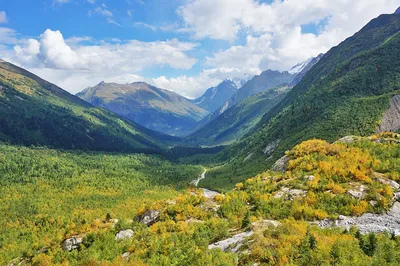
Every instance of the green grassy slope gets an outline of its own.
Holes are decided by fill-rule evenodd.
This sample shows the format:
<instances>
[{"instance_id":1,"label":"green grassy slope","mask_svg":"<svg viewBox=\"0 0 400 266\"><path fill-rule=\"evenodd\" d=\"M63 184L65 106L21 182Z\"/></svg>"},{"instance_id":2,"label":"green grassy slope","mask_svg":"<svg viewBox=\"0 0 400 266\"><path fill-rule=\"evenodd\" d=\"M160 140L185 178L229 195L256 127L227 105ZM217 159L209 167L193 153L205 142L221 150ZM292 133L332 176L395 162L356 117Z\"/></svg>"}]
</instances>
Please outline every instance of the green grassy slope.
<instances>
[{"instance_id":1,"label":"green grassy slope","mask_svg":"<svg viewBox=\"0 0 400 266\"><path fill-rule=\"evenodd\" d=\"M22 255L30 256L43 247L53 247L60 249L59 243L68 235L83 232L100 231L112 225L104 222L107 213L120 219L129 220L133 218L141 205L163 199L173 198L180 194L187 185L202 172L202 168L198 166L175 165L158 157L140 154L134 155L126 155L95 152L91 153L62 151L43 148L30 148L4 145L0 143L0 198L2 202L0 210L0 265L5 265L13 259Z\"/></svg>"},{"instance_id":2,"label":"green grassy slope","mask_svg":"<svg viewBox=\"0 0 400 266\"><path fill-rule=\"evenodd\" d=\"M238 140L246 134L259 122L263 115L279 102L286 94L290 89L286 86L269 90L249 97L245 99L238 104L230 108L216 119L212 122L206 125L187 137L185 141L192 144L209 145L217 145L228 144Z\"/></svg>"},{"instance_id":3,"label":"green grassy slope","mask_svg":"<svg viewBox=\"0 0 400 266\"><path fill-rule=\"evenodd\" d=\"M32 74L7 62L0 61L0 140L16 144L31 145L45 145L58 148L69 149L82 149L112 151L141 151L158 150L161 145L158 140L143 132L140 127L105 110L96 108L56 86Z\"/></svg>"},{"instance_id":4,"label":"green grassy slope","mask_svg":"<svg viewBox=\"0 0 400 266\"><path fill-rule=\"evenodd\" d=\"M400 15L382 15L369 23L357 33L329 51L306 75L300 83L292 89L282 101L262 118L251 134L238 145L234 145L225 151L223 156L233 158L229 164L209 172L214 179L205 181L207 186L221 188L230 187L235 183L245 178L270 167L284 152L302 141L316 137L331 141L346 135L366 135L374 133L384 113L389 106L391 97L400 92ZM270 144L281 140L273 153L263 153L264 149ZM243 160L252 153L251 161Z\"/></svg>"}]
</instances>

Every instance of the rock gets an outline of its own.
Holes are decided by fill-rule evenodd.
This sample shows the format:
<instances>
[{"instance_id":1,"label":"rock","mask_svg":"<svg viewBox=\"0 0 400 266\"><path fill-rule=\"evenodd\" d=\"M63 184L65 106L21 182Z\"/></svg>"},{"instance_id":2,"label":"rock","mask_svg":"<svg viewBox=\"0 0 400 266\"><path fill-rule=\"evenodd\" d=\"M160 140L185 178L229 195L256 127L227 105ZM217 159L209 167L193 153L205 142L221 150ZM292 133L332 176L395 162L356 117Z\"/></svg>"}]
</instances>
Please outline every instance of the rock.
<instances>
[{"instance_id":1,"label":"rock","mask_svg":"<svg viewBox=\"0 0 400 266\"><path fill-rule=\"evenodd\" d=\"M208 199L212 199L216 196L221 194L219 193L218 192L207 189L203 189L203 193L204 197L206 197Z\"/></svg>"},{"instance_id":2,"label":"rock","mask_svg":"<svg viewBox=\"0 0 400 266\"><path fill-rule=\"evenodd\" d=\"M285 194L286 193L282 191L278 191L274 196L275 200L276 199L282 198Z\"/></svg>"},{"instance_id":3,"label":"rock","mask_svg":"<svg viewBox=\"0 0 400 266\"><path fill-rule=\"evenodd\" d=\"M393 233L398 236L400 235L400 202L395 202L389 212L385 214L378 214L366 213L359 217L348 217L343 215L339 216L338 220L332 221L327 219L313 223L323 228L330 227L343 227L349 229L353 226L355 226L364 234L374 232L374 233L383 232L388 232Z\"/></svg>"},{"instance_id":4,"label":"rock","mask_svg":"<svg viewBox=\"0 0 400 266\"><path fill-rule=\"evenodd\" d=\"M286 200L293 200L293 199L306 196L307 193L308 192L300 189L291 189L286 197Z\"/></svg>"},{"instance_id":5,"label":"rock","mask_svg":"<svg viewBox=\"0 0 400 266\"><path fill-rule=\"evenodd\" d=\"M158 210L149 210L144 213L144 214L139 217L139 222L144 224L148 226L149 226L157 222L160 217L161 212Z\"/></svg>"},{"instance_id":6,"label":"rock","mask_svg":"<svg viewBox=\"0 0 400 266\"><path fill-rule=\"evenodd\" d=\"M277 161L275 163L271 168L272 171L281 172L283 172L287 170L287 166L290 159L289 157L285 155L285 156L282 157Z\"/></svg>"},{"instance_id":7,"label":"rock","mask_svg":"<svg viewBox=\"0 0 400 266\"><path fill-rule=\"evenodd\" d=\"M131 253L130 252L126 252L122 254L121 257L127 261L129 260L129 257Z\"/></svg>"},{"instance_id":8,"label":"rock","mask_svg":"<svg viewBox=\"0 0 400 266\"><path fill-rule=\"evenodd\" d=\"M369 202L371 206L375 207L377 205L377 201L372 200Z\"/></svg>"},{"instance_id":9,"label":"rock","mask_svg":"<svg viewBox=\"0 0 400 266\"><path fill-rule=\"evenodd\" d=\"M123 240L128 239L132 237L134 233L133 230L129 229L125 230L124 230L117 233L115 237L115 240Z\"/></svg>"},{"instance_id":10,"label":"rock","mask_svg":"<svg viewBox=\"0 0 400 266\"><path fill-rule=\"evenodd\" d=\"M393 201L394 200L395 200L399 201L400 199L400 192L398 192L394 193Z\"/></svg>"},{"instance_id":11,"label":"rock","mask_svg":"<svg viewBox=\"0 0 400 266\"><path fill-rule=\"evenodd\" d=\"M392 97L389 109L388 109L384 115L378 128L375 133L388 132L395 132L400 129L400 95L396 95Z\"/></svg>"},{"instance_id":12,"label":"rock","mask_svg":"<svg viewBox=\"0 0 400 266\"><path fill-rule=\"evenodd\" d=\"M271 155L276 148L279 144L281 140L279 139L276 140L270 143L264 148L263 153L267 155Z\"/></svg>"},{"instance_id":13,"label":"rock","mask_svg":"<svg viewBox=\"0 0 400 266\"><path fill-rule=\"evenodd\" d=\"M253 231L247 231L249 232L240 233L233 236L229 238L215 243L208 246L208 249L211 249L218 248L224 251L230 251L236 253L244 243L245 239L253 235Z\"/></svg>"},{"instance_id":14,"label":"rock","mask_svg":"<svg viewBox=\"0 0 400 266\"><path fill-rule=\"evenodd\" d=\"M400 186L397 182L392 180L388 179L379 178L378 181L379 182L382 184L389 185L396 190L399 190Z\"/></svg>"},{"instance_id":15,"label":"rock","mask_svg":"<svg viewBox=\"0 0 400 266\"><path fill-rule=\"evenodd\" d=\"M62 249L65 251L71 251L75 249L78 249L83 240L84 239L76 236L72 236L74 237L69 238L64 241L62 245Z\"/></svg>"},{"instance_id":16,"label":"rock","mask_svg":"<svg viewBox=\"0 0 400 266\"><path fill-rule=\"evenodd\" d=\"M315 176L311 175L303 177L308 181L313 181L315 178Z\"/></svg>"},{"instance_id":17,"label":"rock","mask_svg":"<svg viewBox=\"0 0 400 266\"><path fill-rule=\"evenodd\" d=\"M360 185L360 186L357 187L359 188L354 188L350 190L347 191L347 193L355 198L360 199L364 196L365 187L364 185Z\"/></svg>"},{"instance_id":18,"label":"rock","mask_svg":"<svg viewBox=\"0 0 400 266\"><path fill-rule=\"evenodd\" d=\"M358 137L354 136L347 136L343 137L336 141L335 143L341 142L342 143L352 143L358 139Z\"/></svg>"}]
</instances>

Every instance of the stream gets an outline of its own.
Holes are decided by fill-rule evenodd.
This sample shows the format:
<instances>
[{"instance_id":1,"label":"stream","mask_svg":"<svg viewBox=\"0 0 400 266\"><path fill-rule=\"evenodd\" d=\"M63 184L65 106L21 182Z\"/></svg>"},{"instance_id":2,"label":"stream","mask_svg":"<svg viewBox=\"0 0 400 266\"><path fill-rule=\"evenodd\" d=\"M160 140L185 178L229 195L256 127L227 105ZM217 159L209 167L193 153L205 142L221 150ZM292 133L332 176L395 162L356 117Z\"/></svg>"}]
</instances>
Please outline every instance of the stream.
<instances>
[{"instance_id":1,"label":"stream","mask_svg":"<svg viewBox=\"0 0 400 266\"><path fill-rule=\"evenodd\" d=\"M204 188L200 188L204 191L204 196L207 198L211 199L215 197L216 195L221 194L215 191ZM206 175L207 169L204 169L204 171L199 178L196 179L192 181L192 184L197 187L199 183L202 179L205 179Z\"/></svg>"}]
</instances>

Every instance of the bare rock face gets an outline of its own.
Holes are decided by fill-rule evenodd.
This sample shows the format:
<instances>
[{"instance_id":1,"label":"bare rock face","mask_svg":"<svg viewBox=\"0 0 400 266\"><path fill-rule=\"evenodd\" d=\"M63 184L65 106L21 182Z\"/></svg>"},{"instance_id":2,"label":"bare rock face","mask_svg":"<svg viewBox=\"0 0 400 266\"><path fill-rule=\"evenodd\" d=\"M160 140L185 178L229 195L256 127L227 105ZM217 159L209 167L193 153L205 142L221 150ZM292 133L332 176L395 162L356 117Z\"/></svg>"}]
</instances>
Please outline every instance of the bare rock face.
<instances>
[{"instance_id":1,"label":"bare rock face","mask_svg":"<svg viewBox=\"0 0 400 266\"><path fill-rule=\"evenodd\" d=\"M148 210L142 215L137 218L139 218L139 222L144 224L148 226L149 226L157 222L160 217L161 212L158 210Z\"/></svg>"},{"instance_id":2,"label":"bare rock face","mask_svg":"<svg viewBox=\"0 0 400 266\"><path fill-rule=\"evenodd\" d=\"M341 215L339 216L338 220L333 221L331 220L324 220L313 223L323 228L330 227L343 227L349 229L353 226L356 226L363 234L375 232L388 232L393 233L398 236L400 233L400 202L395 202L389 212L385 214L378 214L366 213L359 217L349 217Z\"/></svg>"},{"instance_id":3,"label":"bare rock face","mask_svg":"<svg viewBox=\"0 0 400 266\"><path fill-rule=\"evenodd\" d=\"M283 172L287 170L287 166L290 159L289 157L285 155L285 156L282 157L277 161L275 163L271 168L272 171L281 172Z\"/></svg>"},{"instance_id":4,"label":"bare rock face","mask_svg":"<svg viewBox=\"0 0 400 266\"><path fill-rule=\"evenodd\" d=\"M133 230L129 229L125 230L124 230L117 233L115 237L115 240L120 241L118 240L123 240L128 239L132 237L134 233Z\"/></svg>"},{"instance_id":5,"label":"bare rock face","mask_svg":"<svg viewBox=\"0 0 400 266\"><path fill-rule=\"evenodd\" d=\"M76 236L72 236L74 237L69 238L64 241L62 245L62 249L65 251L71 251L75 249L78 249L83 240L84 239Z\"/></svg>"},{"instance_id":6,"label":"bare rock face","mask_svg":"<svg viewBox=\"0 0 400 266\"><path fill-rule=\"evenodd\" d=\"M380 124L377 130L376 129L376 133L387 132L394 132L400 129L400 95L395 95L391 100L390 106L389 108L384 115Z\"/></svg>"},{"instance_id":7,"label":"bare rock face","mask_svg":"<svg viewBox=\"0 0 400 266\"><path fill-rule=\"evenodd\" d=\"M276 140L268 144L263 151L264 154L269 155L273 153L273 152L279 144L281 140L279 139Z\"/></svg>"}]
</instances>

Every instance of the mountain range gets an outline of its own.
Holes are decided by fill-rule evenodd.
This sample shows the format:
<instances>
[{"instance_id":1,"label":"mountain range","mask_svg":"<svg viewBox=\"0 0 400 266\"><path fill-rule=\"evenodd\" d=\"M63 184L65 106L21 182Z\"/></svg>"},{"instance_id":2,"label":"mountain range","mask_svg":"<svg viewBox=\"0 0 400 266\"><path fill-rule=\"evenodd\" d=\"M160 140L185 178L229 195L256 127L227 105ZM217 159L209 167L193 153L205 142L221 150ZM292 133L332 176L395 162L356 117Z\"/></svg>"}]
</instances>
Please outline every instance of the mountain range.
<instances>
[{"instance_id":1,"label":"mountain range","mask_svg":"<svg viewBox=\"0 0 400 266\"><path fill-rule=\"evenodd\" d=\"M189 133L207 113L207 111L191 102L191 101L176 93L155 87L143 82L137 82L129 84L122 84L102 82L95 86L88 88L77 94L77 96L95 106L104 108L143 126L150 129L165 133L166 134L179 136Z\"/></svg>"}]
</instances>

